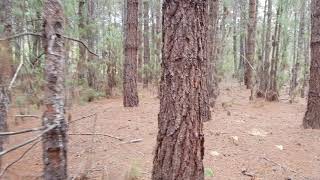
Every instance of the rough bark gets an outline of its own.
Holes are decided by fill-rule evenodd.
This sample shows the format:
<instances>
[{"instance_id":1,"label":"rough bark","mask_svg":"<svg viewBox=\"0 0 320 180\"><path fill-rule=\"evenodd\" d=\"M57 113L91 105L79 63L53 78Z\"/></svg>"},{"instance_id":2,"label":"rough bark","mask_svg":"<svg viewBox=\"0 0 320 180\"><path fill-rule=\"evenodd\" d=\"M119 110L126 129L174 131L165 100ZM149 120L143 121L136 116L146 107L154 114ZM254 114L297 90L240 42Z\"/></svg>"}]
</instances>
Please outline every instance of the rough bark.
<instances>
[{"instance_id":1,"label":"rough bark","mask_svg":"<svg viewBox=\"0 0 320 180\"><path fill-rule=\"evenodd\" d=\"M303 124L304 128L307 128L320 129L320 110L319 112L320 106L320 57L320 36L319 32L320 28L320 1L316 0L312 0L311 11L311 58L310 75L309 88L308 101L307 110L304 117Z\"/></svg>"},{"instance_id":2,"label":"rough bark","mask_svg":"<svg viewBox=\"0 0 320 180\"><path fill-rule=\"evenodd\" d=\"M250 0L249 3L249 19L247 33L248 31L247 48L246 55L247 61L245 61L245 73L244 78L247 89L249 89L253 88L253 72L255 53L255 48L256 28L256 0Z\"/></svg>"},{"instance_id":3,"label":"rough bark","mask_svg":"<svg viewBox=\"0 0 320 180\"><path fill-rule=\"evenodd\" d=\"M143 69L144 69L143 87L146 88L147 88L150 80L150 46L149 33L150 35L149 26L149 4L148 0L146 0L143 2L144 10L144 32L143 36L144 42L144 65Z\"/></svg>"},{"instance_id":4,"label":"rough bark","mask_svg":"<svg viewBox=\"0 0 320 180\"><path fill-rule=\"evenodd\" d=\"M125 57L123 77L123 103L125 107L133 107L138 106L139 102L137 87L137 66L138 44L138 4L138 0L127 0L127 6L126 15L125 22L126 20L125 27L125 47L124 51Z\"/></svg>"},{"instance_id":5,"label":"rough bark","mask_svg":"<svg viewBox=\"0 0 320 180\"><path fill-rule=\"evenodd\" d=\"M208 58L209 62L208 69L208 90L210 101L210 107L214 107L216 103L216 100L219 94L219 78L217 72L217 46L218 46L217 42L218 38L217 35L218 21L218 17L219 1L217 0L209 0L209 10L208 37Z\"/></svg>"},{"instance_id":6,"label":"rough bark","mask_svg":"<svg viewBox=\"0 0 320 180\"><path fill-rule=\"evenodd\" d=\"M1 41L0 44L0 132L6 131L7 129L7 118L8 108L10 101L8 87L8 85L10 81L11 73L12 53L10 43L10 41ZM4 27L3 32L0 32L0 37L2 36L7 37L5 36L10 36L12 32L12 25L11 21L12 15L12 1L10 0L2 0L0 3L0 22ZM5 138L4 137L0 137L0 151L2 151ZM1 158L0 160L0 168L1 166Z\"/></svg>"},{"instance_id":7,"label":"rough bark","mask_svg":"<svg viewBox=\"0 0 320 180\"><path fill-rule=\"evenodd\" d=\"M66 135L67 127L66 121L64 115L65 89L64 85L65 79L65 56L64 41L60 34L63 34L64 28L64 20L63 7L59 0L46 0L44 4L43 16L44 24L44 34L43 42L46 56L45 67L45 110L43 116L43 124L47 126L57 124L58 126L52 130L44 134L43 139L43 150L44 172L44 179L49 180L58 180L67 179L67 139Z\"/></svg>"},{"instance_id":8,"label":"rough bark","mask_svg":"<svg viewBox=\"0 0 320 180\"><path fill-rule=\"evenodd\" d=\"M144 54L143 49L144 49L143 44L143 28L144 24L143 9L143 1L145 0L139 0L139 7L138 14L139 18L138 31L138 59L137 70L138 76L137 74L138 82L143 82L143 58Z\"/></svg>"},{"instance_id":9,"label":"rough bark","mask_svg":"<svg viewBox=\"0 0 320 180\"><path fill-rule=\"evenodd\" d=\"M204 180L204 175L203 159L204 155L204 145L203 122L209 118L209 110L207 86L207 27L208 21L207 0L165 0L163 7L163 43L162 55L163 53L161 84L160 91L160 112L158 118L158 122L159 128L152 175L152 180Z\"/></svg>"}]
</instances>

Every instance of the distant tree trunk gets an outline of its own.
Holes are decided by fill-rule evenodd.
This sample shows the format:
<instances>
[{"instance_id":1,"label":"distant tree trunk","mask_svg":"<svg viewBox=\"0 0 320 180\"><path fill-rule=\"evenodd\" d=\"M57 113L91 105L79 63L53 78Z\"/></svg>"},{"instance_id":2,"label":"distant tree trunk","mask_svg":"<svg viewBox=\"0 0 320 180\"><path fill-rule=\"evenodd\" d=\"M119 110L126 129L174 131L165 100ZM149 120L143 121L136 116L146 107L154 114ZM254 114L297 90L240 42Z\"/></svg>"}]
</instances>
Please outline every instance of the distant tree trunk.
<instances>
[{"instance_id":1,"label":"distant tree trunk","mask_svg":"<svg viewBox=\"0 0 320 180\"><path fill-rule=\"evenodd\" d=\"M280 2L277 11L277 18L275 24L275 29L273 39L273 44L272 42L273 47L271 63L271 66L269 84L268 91L266 95L266 100L269 101L277 101L279 100L279 96L277 88L277 73L279 57L279 51L281 32L281 24L280 20L282 13L282 5Z\"/></svg>"},{"instance_id":2,"label":"distant tree trunk","mask_svg":"<svg viewBox=\"0 0 320 180\"><path fill-rule=\"evenodd\" d=\"M310 38L308 33L308 37L304 39L304 51L303 49L304 55L304 66L303 81L301 89L301 95L300 93L301 98L305 98L305 93L308 86L309 76L310 70L309 72L310 62ZM307 17L308 17L305 23L306 25L306 32L310 32L310 15L310 11L306 11L308 12L306 16ZM311 9L311 3L309 3L307 9Z\"/></svg>"},{"instance_id":3,"label":"distant tree trunk","mask_svg":"<svg viewBox=\"0 0 320 180\"><path fill-rule=\"evenodd\" d=\"M65 89L64 85L65 79L65 58L64 39L58 34L63 34L64 30L64 20L63 7L59 0L46 0L44 4L44 18L43 16L44 24L44 35L43 42L46 56L45 67L45 110L43 116L43 125L48 126L58 124L58 126L52 130L44 134L43 141L44 180L58 180L67 179L67 138L66 136L67 126L64 115L64 111Z\"/></svg>"},{"instance_id":4,"label":"distant tree trunk","mask_svg":"<svg viewBox=\"0 0 320 180\"><path fill-rule=\"evenodd\" d=\"M188 1L190 0L175 1L165 0L163 7L163 41L164 43L162 51L163 55L161 85L160 100L160 112L158 118L159 128L152 175L152 180L204 180L204 168L203 166L204 146L203 121L210 119L208 99L207 86L206 80L207 76L207 25L208 15L207 13L208 1L198 0Z\"/></svg>"},{"instance_id":5,"label":"distant tree trunk","mask_svg":"<svg viewBox=\"0 0 320 180\"><path fill-rule=\"evenodd\" d=\"M225 6L223 6L223 12L219 29L219 33L220 35L219 39L219 43L216 43L217 49L217 64L215 65L218 65L222 67L223 61L224 63L225 56L224 56L226 40L226 29L227 19L228 13L229 15L228 8ZM219 69L218 67L217 69Z\"/></svg>"},{"instance_id":6,"label":"distant tree trunk","mask_svg":"<svg viewBox=\"0 0 320 180\"><path fill-rule=\"evenodd\" d=\"M144 36L143 34L144 40L144 68L143 66L144 72L143 87L146 88L147 88L150 80L150 53L149 36L149 4L148 0L146 0L143 2L144 8Z\"/></svg>"},{"instance_id":7,"label":"distant tree trunk","mask_svg":"<svg viewBox=\"0 0 320 180\"><path fill-rule=\"evenodd\" d=\"M297 89L299 85L300 66L301 58L303 53L298 53L297 51L297 55L296 60L294 66L293 64L292 77L290 91L290 102L293 103L295 98L297 94ZM298 50L299 52L303 52L304 47L304 42L305 24L305 11L306 1L300 1L302 2L300 10L300 19L298 41Z\"/></svg>"},{"instance_id":8,"label":"distant tree trunk","mask_svg":"<svg viewBox=\"0 0 320 180\"><path fill-rule=\"evenodd\" d=\"M139 18L138 30L138 60L137 69L138 76L137 74L138 82L143 82L143 58L144 54L143 49L144 49L143 44L143 36L144 16L143 11L144 13L143 5L143 1L145 0L139 0L138 14Z\"/></svg>"},{"instance_id":9,"label":"distant tree trunk","mask_svg":"<svg viewBox=\"0 0 320 180\"><path fill-rule=\"evenodd\" d=\"M94 27L95 27L96 19L96 4L95 0L88 0L88 8L87 13L88 11L87 24L92 28L88 28L87 32L88 41L88 45L91 49L95 49L95 40L97 36L96 34L97 34ZM88 63L87 61L88 67L88 75L87 79L88 83L88 86L92 88L97 89L97 80L96 69L94 65L95 59L96 61L95 56L90 53L88 53Z\"/></svg>"},{"instance_id":10,"label":"distant tree trunk","mask_svg":"<svg viewBox=\"0 0 320 180\"><path fill-rule=\"evenodd\" d=\"M320 1L316 0L312 0L311 11L311 25L312 23L311 32L312 32L311 37L311 58L310 75L308 101L307 111L306 111L303 123L304 128L320 129L320 110L319 112L320 106L320 70L319 66L320 62L320 36L319 32L320 28Z\"/></svg>"},{"instance_id":11,"label":"distant tree trunk","mask_svg":"<svg viewBox=\"0 0 320 180\"><path fill-rule=\"evenodd\" d=\"M10 103L9 99L8 83L9 85L11 74L12 74L11 69L11 64L13 59L12 56L12 52L11 48L10 41L0 41L0 132L6 131L7 129L7 116L9 103ZM11 22L12 14L12 1L10 0L1 0L0 3L0 24L3 25L3 31L0 35L0 37L2 36L7 37L5 36L10 36L12 33L12 20ZM0 137L0 151L3 151L3 146L5 138L4 137ZM0 168L1 166L1 158L0 160Z\"/></svg>"},{"instance_id":12,"label":"distant tree trunk","mask_svg":"<svg viewBox=\"0 0 320 180\"><path fill-rule=\"evenodd\" d=\"M210 101L210 107L214 107L216 103L216 100L219 94L219 78L217 72L217 51L218 47L217 40L218 39L217 35L218 17L219 1L217 0L209 0L209 10L208 37L208 58L209 62L208 69L208 90Z\"/></svg>"},{"instance_id":13,"label":"distant tree trunk","mask_svg":"<svg viewBox=\"0 0 320 180\"><path fill-rule=\"evenodd\" d=\"M260 80L259 90L257 92L257 97L262 98L262 97L265 98L266 97L266 93L268 88L268 84L270 73L269 74L270 68L270 60L272 41L271 42L272 23L272 0L268 0L268 4L267 21L265 43L264 61L263 66L262 78Z\"/></svg>"},{"instance_id":14,"label":"distant tree trunk","mask_svg":"<svg viewBox=\"0 0 320 180\"><path fill-rule=\"evenodd\" d=\"M238 12L237 14L238 6L237 8L238 4L237 2L234 2L233 9L233 53L234 69L233 76L234 78L238 76L238 66L237 62L238 60L237 43L238 43L237 40L237 18Z\"/></svg>"},{"instance_id":15,"label":"distant tree trunk","mask_svg":"<svg viewBox=\"0 0 320 180\"><path fill-rule=\"evenodd\" d=\"M139 102L137 87L137 64L138 42L138 4L138 0L127 0L127 8L125 28L125 50L124 48L125 59L123 73L123 93L124 99L123 103L125 107L133 107L138 106Z\"/></svg>"},{"instance_id":16,"label":"distant tree trunk","mask_svg":"<svg viewBox=\"0 0 320 180\"><path fill-rule=\"evenodd\" d=\"M247 60L245 64L245 74L244 79L245 77L245 83L247 87L247 89L251 89L253 86L253 72L255 53L255 48L256 28L256 0L250 0L249 3L249 20L248 27L247 52L246 54Z\"/></svg>"},{"instance_id":17,"label":"distant tree trunk","mask_svg":"<svg viewBox=\"0 0 320 180\"><path fill-rule=\"evenodd\" d=\"M81 44L79 44L79 60L77 66L77 70L79 83L83 83L83 82L85 79L86 69L85 65L86 59L86 51L85 47ZM79 0L78 14L79 18L79 25L78 23L79 31L79 39L83 41L85 41L86 40L85 19L84 9L86 0Z\"/></svg>"},{"instance_id":18,"label":"distant tree trunk","mask_svg":"<svg viewBox=\"0 0 320 180\"><path fill-rule=\"evenodd\" d=\"M239 49L240 54L239 63L239 81L241 84L244 80L244 68L246 56L245 50L246 48L246 40L247 34L246 32L247 18L246 16L247 12L246 10L247 4L246 0L240 0L239 2L240 14L240 18L239 27L240 25L239 31L241 32L239 42L240 40L240 47L239 45L240 51Z\"/></svg>"},{"instance_id":19,"label":"distant tree trunk","mask_svg":"<svg viewBox=\"0 0 320 180\"><path fill-rule=\"evenodd\" d=\"M266 81L264 76L264 72L265 66L264 68L265 53L266 45L265 47L266 31L266 20L267 16L268 0L265 0L264 12L262 29L261 38L261 43L259 55L258 73L259 87L257 88L256 97L259 98L265 97L265 95L263 91L260 89L263 89L263 85L264 81Z\"/></svg>"}]
</instances>

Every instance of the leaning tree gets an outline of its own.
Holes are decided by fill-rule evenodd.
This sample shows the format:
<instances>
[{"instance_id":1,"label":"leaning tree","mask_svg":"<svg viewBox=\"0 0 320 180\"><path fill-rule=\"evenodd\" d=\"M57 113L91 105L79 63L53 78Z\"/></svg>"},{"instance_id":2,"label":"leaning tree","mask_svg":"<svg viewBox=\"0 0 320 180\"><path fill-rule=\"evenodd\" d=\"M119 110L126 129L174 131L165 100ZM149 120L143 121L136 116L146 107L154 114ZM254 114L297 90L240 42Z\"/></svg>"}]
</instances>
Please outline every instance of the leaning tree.
<instances>
[{"instance_id":1,"label":"leaning tree","mask_svg":"<svg viewBox=\"0 0 320 180\"><path fill-rule=\"evenodd\" d=\"M320 1L316 0L312 0L311 11L311 59L310 74L309 87L308 102L307 109L303 122L303 126L306 128L320 129L320 110L319 112L320 106L320 57L319 59L320 53L320 32L319 34L320 28Z\"/></svg>"},{"instance_id":2,"label":"leaning tree","mask_svg":"<svg viewBox=\"0 0 320 180\"><path fill-rule=\"evenodd\" d=\"M152 176L152 180L204 180L204 175L203 159L204 155L204 145L203 122L210 118L207 85L207 73L208 63L207 56L208 0L165 0L163 6L163 27L162 72L160 86L160 112L158 118L158 132Z\"/></svg>"}]
</instances>

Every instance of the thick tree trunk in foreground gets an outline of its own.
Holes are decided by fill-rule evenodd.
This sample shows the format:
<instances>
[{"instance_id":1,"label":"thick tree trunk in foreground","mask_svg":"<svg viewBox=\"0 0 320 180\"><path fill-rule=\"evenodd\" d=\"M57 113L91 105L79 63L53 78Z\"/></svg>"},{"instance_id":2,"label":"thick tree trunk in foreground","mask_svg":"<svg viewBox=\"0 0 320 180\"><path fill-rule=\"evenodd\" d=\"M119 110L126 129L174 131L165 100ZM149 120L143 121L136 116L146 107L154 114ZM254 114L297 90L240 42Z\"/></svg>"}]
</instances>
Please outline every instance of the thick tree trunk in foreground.
<instances>
[{"instance_id":1,"label":"thick tree trunk in foreground","mask_svg":"<svg viewBox=\"0 0 320 180\"><path fill-rule=\"evenodd\" d=\"M150 80L150 53L149 36L149 4L148 0L146 0L143 2L144 10L144 32L143 36L144 40L144 66L143 68L144 70L143 87L146 88L147 88Z\"/></svg>"},{"instance_id":2,"label":"thick tree trunk in foreground","mask_svg":"<svg viewBox=\"0 0 320 180\"><path fill-rule=\"evenodd\" d=\"M10 45L10 41L1 41L0 44L0 132L6 131L7 129L7 118L8 108L10 101L8 89L8 85L10 81L11 73L12 52L11 49ZM3 32L0 32L0 37L3 36L10 36L12 32L12 26L11 22L12 14L12 1L10 0L1 0L0 5L0 22L2 26L3 24ZM2 151L5 138L4 137L0 137L0 151ZM1 167L1 158L0 160L0 169Z\"/></svg>"},{"instance_id":3,"label":"thick tree trunk in foreground","mask_svg":"<svg viewBox=\"0 0 320 180\"><path fill-rule=\"evenodd\" d=\"M138 44L138 0L127 0L127 4L125 28L125 51L124 49L125 59L123 73L123 96L124 98L123 103L125 107L133 107L138 106L139 103L137 87L137 66Z\"/></svg>"},{"instance_id":4,"label":"thick tree trunk in foreground","mask_svg":"<svg viewBox=\"0 0 320 180\"><path fill-rule=\"evenodd\" d=\"M247 87L247 89L251 89L253 86L253 72L255 53L255 47L256 27L256 0L250 0L249 3L249 15L248 32L247 47L246 56L247 60L245 63L245 76L244 74L245 83Z\"/></svg>"},{"instance_id":5,"label":"thick tree trunk in foreground","mask_svg":"<svg viewBox=\"0 0 320 180\"><path fill-rule=\"evenodd\" d=\"M165 0L163 7L163 47L162 52L163 56L162 69L162 73L160 89L160 112L158 118L158 122L159 128L152 175L152 180L204 180L204 175L203 159L204 155L204 145L203 122L209 119L210 115L208 100L207 83L207 23L208 14L206 0L181 0L179 1Z\"/></svg>"},{"instance_id":6,"label":"thick tree trunk in foreground","mask_svg":"<svg viewBox=\"0 0 320 180\"><path fill-rule=\"evenodd\" d=\"M308 104L307 109L303 122L303 126L306 128L320 129L320 110L319 112L320 106L320 67L319 69L320 61L320 33L319 35L320 27L320 1L316 0L312 0L311 11L311 25L312 23L311 32L311 55L310 78L309 85Z\"/></svg>"},{"instance_id":7,"label":"thick tree trunk in foreground","mask_svg":"<svg viewBox=\"0 0 320 180\"><path fill-rule=\"evenodd\" d=\"M59 0L46 0L44 4L44 18L43 16L44 24L44 47L46 56L45 69L45 78L46 82L45 87L45 111L43 115L43 124L47 126L58 124L58 126L52 130L44 134L43 139L43 150L44 172L44 179L49 180L58 180L67 179L67 139L66 135L67 127L64 115L64 111L65 89L64 85L65 77L64 71L65 65L65 56L64 41L59 34L63 34L64 28L64 19L63 8Z\"/></svg>"}]
</instances>

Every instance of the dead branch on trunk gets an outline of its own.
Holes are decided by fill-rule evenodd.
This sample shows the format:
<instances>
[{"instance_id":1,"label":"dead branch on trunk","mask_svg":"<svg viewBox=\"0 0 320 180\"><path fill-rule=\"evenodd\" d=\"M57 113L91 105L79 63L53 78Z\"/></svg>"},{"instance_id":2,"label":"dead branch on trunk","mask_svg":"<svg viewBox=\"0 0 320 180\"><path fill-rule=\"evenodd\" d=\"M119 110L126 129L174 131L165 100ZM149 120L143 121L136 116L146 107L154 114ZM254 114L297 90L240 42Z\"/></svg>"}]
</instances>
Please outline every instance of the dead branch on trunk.
<instances>
[{"instance_id":1,"label":"dead branch on trunk","mask_svg":"<svg viewBox=\"0 0 320 180\"><path fill-rule=\"evenodd\" d=\"M4 177L3 176L9 168L18 162L22 159L23 159L24 156L32 149L40 142L42 141L38 141L33 144L27 149L26 149L20 157L14 161L7 165L5 167L1 173L0 174L0 178Z\"/></svg>"},{"instance_id":2,"label":"dead branch on trunk","mask_svg":"<svg viewBox=\"0 0 320 180\"><path fill-rule=\"evenodd\" d=\"M58 124L54 124L49 126L44 130L43 129L42 133L36 136L35 137L28 140L20 144L14 146L6 150L0 152L0 157L1 157L10 152L20 148L35 141L41 137L46 133L50 131L58 126Z\"/></svg>"},{"instance_id":3,"label":"dead branch on trunk","mask_svg":"<svg viewBox=\"0 0 320 180\"><path fill-rule=\"evenodd\" d=\"M22 36L27 36L31 35L32 36L43 37L43 35L39 33L27 32L23 32L25 33L21 33L6 37L0 38L0 41L5 41L21 37Z\"/></svg>"}]
</instances>

